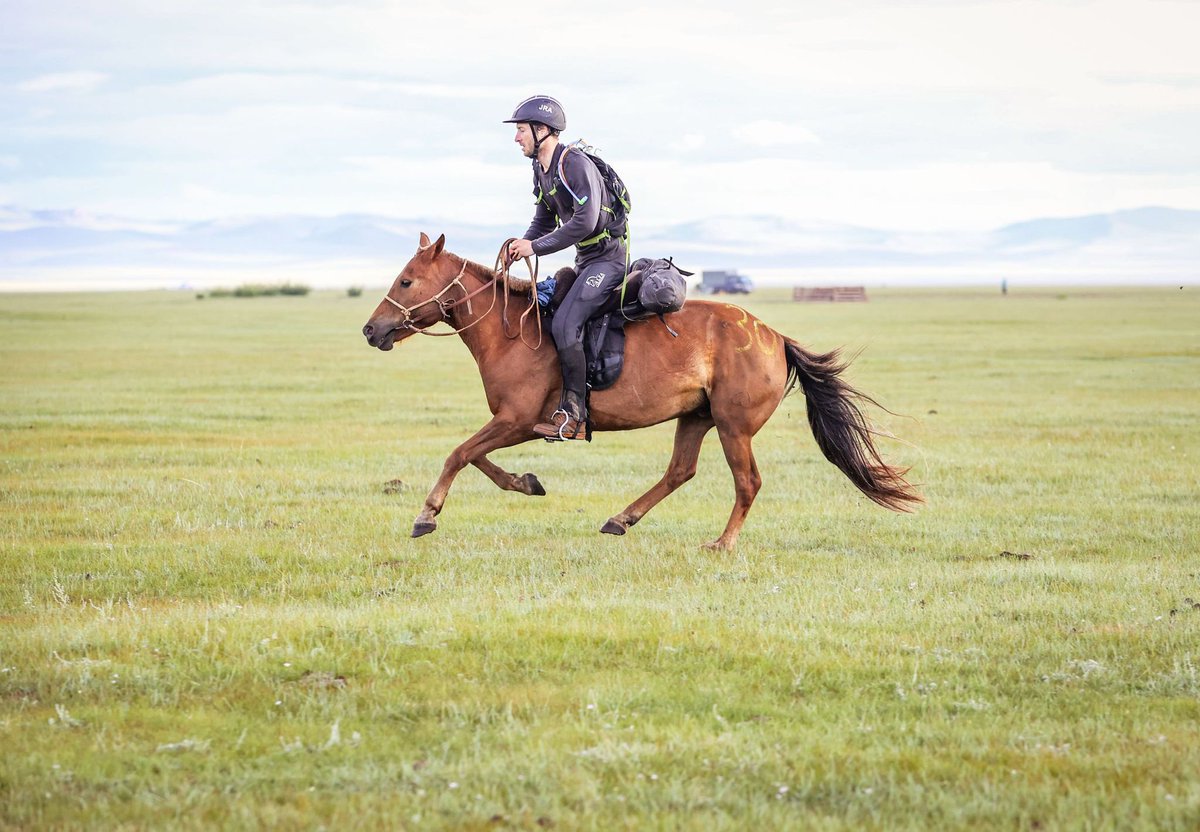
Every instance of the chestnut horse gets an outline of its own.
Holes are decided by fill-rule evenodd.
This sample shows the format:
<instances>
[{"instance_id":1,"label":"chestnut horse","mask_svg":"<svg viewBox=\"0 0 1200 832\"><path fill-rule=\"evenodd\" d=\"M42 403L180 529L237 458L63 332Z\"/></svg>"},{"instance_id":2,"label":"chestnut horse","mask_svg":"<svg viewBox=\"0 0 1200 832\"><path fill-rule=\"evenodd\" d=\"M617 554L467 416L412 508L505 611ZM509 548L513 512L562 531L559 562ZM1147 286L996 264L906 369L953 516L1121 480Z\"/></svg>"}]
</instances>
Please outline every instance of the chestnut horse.
<instances>
[{"instance_id":1,"label":"chestnut horse","mask_svg":"<svg viewBox=\"0 0 1200 832\"><path fill-rule=\"evenodd\" d=\"M725 529L709 548L732 549L762 482L750 443L789 391L798 384L807 399L808 421L819 448L869 499L892 510L905 511L923 499L903 477L907 471L886 464L876 450L861 402L875 403L839 377L849 362L840 362L837 351L815 355L734 304L690 299L682 310L666 317L677 337L656 319L627 324L625 368L615 385L590 396L590 420L595 431L629 430L677 419L673 454L666 472L656 484L605 523L601 532L621 535L695 473L701 442L715 426L735 484L735 502ZM418 248L362 330L370 345L386 351L404 339L445 321L458 334L477 362L492 419L451 453L414 523L413 538L433 532L453 479L468 464L473 464L501 488L530 495L546 494L536 476L509 474L487 458L487 453L538 438L532 427L559 406L561 379L556 351L549 338L531 335L529 311L535 302L529 281L513 282L506 270L473 263L446 251L444 234L433 242L423 233Z\"/></svg>"}]
</instances>

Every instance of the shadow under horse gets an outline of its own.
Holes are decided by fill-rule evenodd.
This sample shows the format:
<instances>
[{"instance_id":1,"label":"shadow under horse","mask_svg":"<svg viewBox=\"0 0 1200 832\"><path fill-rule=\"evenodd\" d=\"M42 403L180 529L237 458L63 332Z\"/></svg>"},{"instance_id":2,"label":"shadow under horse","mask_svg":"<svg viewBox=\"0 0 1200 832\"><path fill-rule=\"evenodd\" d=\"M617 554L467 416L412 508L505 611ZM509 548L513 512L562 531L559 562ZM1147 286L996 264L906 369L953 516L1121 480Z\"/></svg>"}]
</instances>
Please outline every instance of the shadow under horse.
<instances>
[{"instance_id":1,"label":"shadow under horse","mask_svg":"<svg viewBox=\"0 0 1200 832\"><path fill-rule=\"evenodd\" d=\"M605 523L601 532L622 535L663 499L694 476L702 440L715 427L734 480L735 502L724 531L707 548L732 549L762 482L751 442L788 392L798 385L806 397L809 426L823 455L871 500L891 510L906 511L923 499L905 477L907 470L888 465L877 451L863 405L876 403L840 378L847 365L836 351L814 354L734 304L690 299L682 310L665 316L676 337L656 318L627 324L625 366L616 384L590 396L590 417L594 431L630 430L677 419L673 453L666 472L656 484ZM362 330L371 346L385 351L414 334L458 334L477 362L492 419L451 453L413 525L413 538L433 532L454 478L468 463L476 466L500 488L530 495L546 494L536 476L510 474L486 458L490 452L539 438L532 428L559 405L561 380L556 350L548 335L531 343L530 320L537 321L536 297L529 280L513 280L505 268L482 266L446 251L444 234L434 241L422 233L419 247ZM451 326L450 333L424 332L440 322Z\"/></svg>"}]
</instances>

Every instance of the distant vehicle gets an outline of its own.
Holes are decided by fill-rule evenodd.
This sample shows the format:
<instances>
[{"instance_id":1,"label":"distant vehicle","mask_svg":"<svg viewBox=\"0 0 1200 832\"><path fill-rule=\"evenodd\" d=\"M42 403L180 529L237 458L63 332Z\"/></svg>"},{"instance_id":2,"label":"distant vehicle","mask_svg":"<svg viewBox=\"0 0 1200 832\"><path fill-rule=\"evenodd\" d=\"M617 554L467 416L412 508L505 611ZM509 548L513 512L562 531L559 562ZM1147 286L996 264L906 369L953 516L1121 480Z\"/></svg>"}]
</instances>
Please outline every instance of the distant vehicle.
<instances>
[{"instance_id":1,"label":"distant vehicle","mask_svg":"<svg viewBox=\"0 0 1200 832\"><path fill-rule=\"evenodd\" d=\"M711 294L747 294L754 290L753 284L750 279L739 274L735 271L703 271L700 288L701 292Z\"/></svg>"}]
</instances>

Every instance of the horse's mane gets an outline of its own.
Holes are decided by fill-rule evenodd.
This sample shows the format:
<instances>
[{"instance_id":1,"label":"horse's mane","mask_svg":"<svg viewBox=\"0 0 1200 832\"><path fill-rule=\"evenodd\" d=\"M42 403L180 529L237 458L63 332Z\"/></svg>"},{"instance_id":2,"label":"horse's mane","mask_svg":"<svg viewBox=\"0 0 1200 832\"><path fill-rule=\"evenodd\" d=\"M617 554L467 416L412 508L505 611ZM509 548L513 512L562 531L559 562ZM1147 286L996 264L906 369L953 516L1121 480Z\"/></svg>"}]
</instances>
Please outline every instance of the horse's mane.
<instances>
[{"instance_id":1,"label":"horse's mane","mask_svg":"<svg viewBox=\"0 0 1200 832\"><path fill-rule=\"evenodd\" d=\"M527 273L522 264L514 264L509 270L508 284L509 294L528 298L534 290L532 288L532 280L527 276L519 276L515 273L518 268ZM498 276L493 268L475 262L462 257L468 269L479 279L485 281ZM556 291L556 297L560 292L564 293L576 276L575 270L569 267L562 267L554 275L559 284L559 291Z\"/></svg>"},{"instance_id":2,"label":"horse's mane","mask_svg":"<svg viewBox=\"0 0 1200 832\"><path fill-rule=\"evenodd\" d=\"M507 285L510 294L529 298L532 290L532 280L528 277L519 277L514 273L515 269L510 269ZM494 268L477 263L462 257L466 265L467 269L479 279L483 281L489 280L494 277L499 278Z\"/></svg>"}]
</instances>

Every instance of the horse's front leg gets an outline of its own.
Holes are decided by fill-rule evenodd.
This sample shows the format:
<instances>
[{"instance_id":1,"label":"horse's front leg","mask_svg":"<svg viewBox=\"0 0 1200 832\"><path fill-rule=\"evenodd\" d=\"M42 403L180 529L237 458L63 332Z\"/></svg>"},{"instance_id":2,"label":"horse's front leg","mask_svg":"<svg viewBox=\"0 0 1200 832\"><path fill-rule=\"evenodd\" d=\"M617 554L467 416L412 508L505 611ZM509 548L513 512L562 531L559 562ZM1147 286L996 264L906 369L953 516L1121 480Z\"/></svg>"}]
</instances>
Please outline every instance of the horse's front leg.
<instances>
[{"instance_id":1,"label":"horse's front leg","mask_svg":"<svg viewBox=\"0 0 1200 832\"><path fill-rule=\"evenodd\" d=\"M502 490L515 491L532 496L545 496L545 490L534 473L526 473L520 476L506 471L482 455L470 461Z\"/></svg>"},{"instance_id":2,"label":"horse's front leg","mask_svg":"<svg viewBox=\"0 0 1200 832\"><path fill-rule=\"evenodd\" d=\"M417 517L412 532L414 538L430 533L436 529L436 518L442 509L450 487L456 475L469 463L483 458L489 452L536 438L529 425L519 425L496 416L450 454L446 460L441 474L426 499L423 509ZM484 460L485 464L495 467L492 463Z\"/></svg>"}]
</instances>

